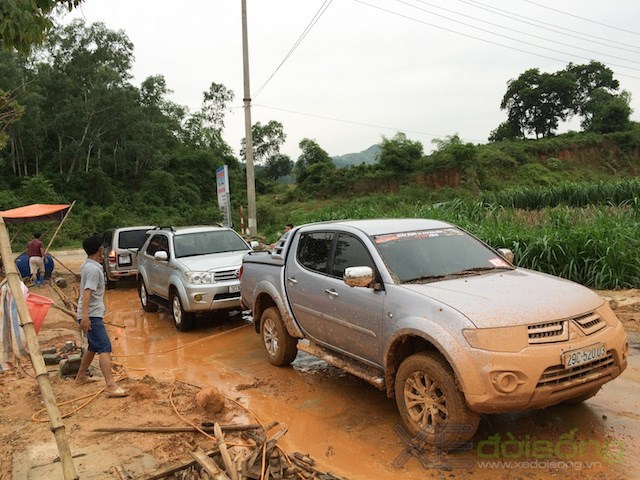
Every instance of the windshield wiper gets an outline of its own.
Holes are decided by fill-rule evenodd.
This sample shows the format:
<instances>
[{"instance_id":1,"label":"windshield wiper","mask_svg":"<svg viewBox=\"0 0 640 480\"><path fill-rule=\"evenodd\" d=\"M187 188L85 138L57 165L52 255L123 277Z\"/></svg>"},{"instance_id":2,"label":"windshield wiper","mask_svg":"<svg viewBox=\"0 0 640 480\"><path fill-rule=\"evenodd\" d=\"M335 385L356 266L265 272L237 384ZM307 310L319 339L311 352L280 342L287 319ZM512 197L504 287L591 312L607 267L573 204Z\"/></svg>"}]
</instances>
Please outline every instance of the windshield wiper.
<instances>
[{"instance_id":1,"label":"windshield wiper","mask_svg":"<svg viewBox=\"0 0 640 480\"><path fill-rule=\"evenodd\" d=\"M479 273L487 271L500 270L511 270L514 268L510 266L494 266L490 267L475 267L466 269L456 272L455 272L450 275L462 275L470 273Z\"/></svg>"},{"instance_id":2,"label":"windshield wiper","mask_svg":"<svg viewBox=\"0 0 640 480\"><path fill-rule=\"evenodd\" d=\"M418 277L403 281L402 283L418 283L422 281L434 281L439 280L445 278L449 276L449 274L445 275L430 275Z\"/></svg>"}]
</instances>

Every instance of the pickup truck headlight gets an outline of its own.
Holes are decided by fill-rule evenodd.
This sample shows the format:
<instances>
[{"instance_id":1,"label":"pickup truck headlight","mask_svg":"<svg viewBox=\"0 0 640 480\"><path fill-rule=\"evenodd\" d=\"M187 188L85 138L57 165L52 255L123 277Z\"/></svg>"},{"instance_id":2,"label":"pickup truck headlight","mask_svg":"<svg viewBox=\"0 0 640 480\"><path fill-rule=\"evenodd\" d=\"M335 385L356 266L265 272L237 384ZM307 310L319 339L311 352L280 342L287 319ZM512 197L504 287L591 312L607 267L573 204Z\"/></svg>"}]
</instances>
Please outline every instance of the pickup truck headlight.
<instances>
[{"instance_id":1,"label":"pickup truck headlight","mask_svg":"<svg viewBox=\"0 0 640 480\"><path fill-rule=\"evenodd\" d=\"M468 343L474 348L491 351L502 352L518 352L527 347L527 341L526 326L511 326L509 327L464 329L462 332Z\"/></svg>"},{"instance_id":2,"label":"pickup truck headlight","mask_svg":"<svg viewBox=\"0 0 640 480\"><path fill-rule=\"evenodd\" d=\"M192 284L197 285L208 284L212 284L216 283L214 279L214 273L208 272L188 271L184 273L186 282Z\"/></svg>"}]
</instances>

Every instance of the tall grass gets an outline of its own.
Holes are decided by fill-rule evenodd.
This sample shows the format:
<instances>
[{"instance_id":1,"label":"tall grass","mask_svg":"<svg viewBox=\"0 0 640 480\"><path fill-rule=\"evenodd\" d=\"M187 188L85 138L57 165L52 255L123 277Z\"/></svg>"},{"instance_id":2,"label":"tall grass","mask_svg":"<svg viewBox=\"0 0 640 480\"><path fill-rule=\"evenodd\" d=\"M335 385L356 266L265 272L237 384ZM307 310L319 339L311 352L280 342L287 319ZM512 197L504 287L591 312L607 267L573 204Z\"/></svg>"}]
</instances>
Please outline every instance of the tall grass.
<instances>
[{"instance_id":1,"label":"tall grass","mask_svg":"<svg viewBox=\"0 0 640 480\"><path fill-rule=\"evenodd\" d=\"M635 178L621 180L581 183L573 182L551 187L525 188L511 189L483 194L481 200L488 204L495 204L507 207L519 208L531 210L562 205L577 207L583 207L589 205L621 205L640 197L640 178Z\"/></svg>"}]
</instances>

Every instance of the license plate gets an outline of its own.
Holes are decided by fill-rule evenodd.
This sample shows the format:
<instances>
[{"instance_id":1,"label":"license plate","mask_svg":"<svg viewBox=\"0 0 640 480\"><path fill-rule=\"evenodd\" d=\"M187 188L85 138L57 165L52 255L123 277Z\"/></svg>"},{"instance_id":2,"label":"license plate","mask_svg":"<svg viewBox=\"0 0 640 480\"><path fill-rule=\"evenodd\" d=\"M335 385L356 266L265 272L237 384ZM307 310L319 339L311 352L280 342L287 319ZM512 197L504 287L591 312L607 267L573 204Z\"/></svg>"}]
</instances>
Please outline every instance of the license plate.
<instances>
[{"instance_id":1,"label":"license plate","mask_svg":"<svg viewBox=\"0 0 640 480\"><path fill-rule=\"evenodd\" d=\"M233 285L229 286L229 293L235 293L240 292L240 286L238 283L237 285Z\"/></svg>"},{"instance_id":2,"label":"license plate","mask_svg":"<svg viewBox=\"0 0 640 480\"><path fill-rule=\"evenodd\" d=\"M570 351L563 353L563 363L565 368L572 368L583 364L588 363L603 357L606 355L606 349L605 345L601 343L601 344L592 345L584 348Z\"/></svg>"},{"instance_id":3,"label":"license plate","mask_svg":"<svg viewBox=\"0 0 640 480\"><path fill-rule=\"evenodd\" d=\"M120 255L119 256L119 264L124 265L128 265L132 263L131 258L132 257L128 254L122 254Z\"/></svg>"}]
</instances>

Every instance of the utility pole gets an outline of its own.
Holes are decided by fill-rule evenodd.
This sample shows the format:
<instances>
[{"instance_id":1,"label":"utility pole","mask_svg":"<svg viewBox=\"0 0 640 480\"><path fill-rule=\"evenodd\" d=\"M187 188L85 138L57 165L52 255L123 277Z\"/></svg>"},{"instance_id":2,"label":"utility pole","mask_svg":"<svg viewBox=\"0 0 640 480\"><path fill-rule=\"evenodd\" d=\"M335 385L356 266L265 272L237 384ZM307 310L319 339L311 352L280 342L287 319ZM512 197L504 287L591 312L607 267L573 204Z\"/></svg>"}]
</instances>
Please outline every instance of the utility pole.
<instances>
[{"instance_id":1,"label":"utility pole","mask_svg":"<svg viewBox=\"0 0 640 480\"><path fill-rule=\"evenodd\" d=\"M250 84L248 48L247 18L246 5L246 0L242 0L242 29L243 51L244 92L245 134L246 175L247 181L248 217L248 225L252 238L257 235L255 187L252 132L251 111Z\"/></svg>"}]
</instances>

